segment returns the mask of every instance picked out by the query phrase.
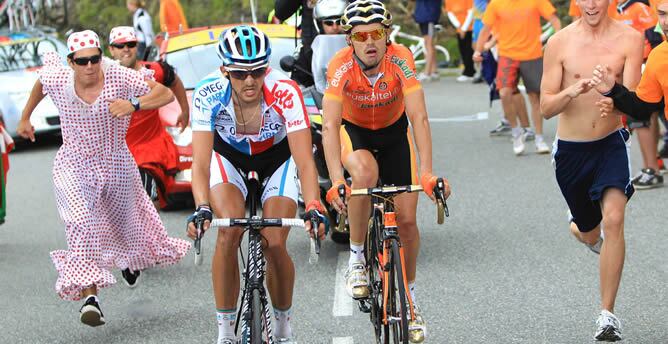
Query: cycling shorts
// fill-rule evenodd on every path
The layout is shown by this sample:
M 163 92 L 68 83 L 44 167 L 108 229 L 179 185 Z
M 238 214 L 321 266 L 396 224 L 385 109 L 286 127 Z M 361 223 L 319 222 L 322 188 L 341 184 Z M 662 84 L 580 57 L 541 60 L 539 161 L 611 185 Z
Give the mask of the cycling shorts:
M 372 130 L 355 125 L 347 121 L 343 120 L 340 132 L 342 147 L 342 161 L 346 161 L 349 154 L 358 150 L 367 150 L 374 154 L 377 160 L 380 179 L 384 185 L 413 185 L 418 183 L 416 157 L 407 118 L 405 114 L 394 123 L 387 127 L 376 130 Z
M 217 149 L 213 150 L 210 168 L 210 188 L 222 183 L 229 183 L 239 188 L 245 200 L 249 195 L 244 176 L 251 171 L 257 171 L 262 190 L 261 204 L 271 197 L 278 196 L 288 197 L 297 203 L 300 189 L 296 165 L 289 153 L 289 148 L 287 139 L 264 152 L 251 156 L 235 153 L 227 150 Z

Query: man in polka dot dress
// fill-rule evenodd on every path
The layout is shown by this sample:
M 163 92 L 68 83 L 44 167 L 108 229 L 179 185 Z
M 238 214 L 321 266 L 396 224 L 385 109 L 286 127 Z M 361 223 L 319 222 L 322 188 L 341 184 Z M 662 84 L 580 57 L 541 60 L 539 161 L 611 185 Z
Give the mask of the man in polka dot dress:
M 30 123 L 31 113 L 46 95 L 50 95 L 60 114 L 63 143 L 56 156 L 53 169 L 54 187 L 59 214 L 66 227 L 68 249 L 51 251 L 51 258 L 59 274 L 55 287 L 59 296 L 66 300 L 86 300 L 80 311 L 80 320 L 91 327 L 105 324 L 97 296 L 98 289 L 113 285 L 116 280 L 109 269 L 120 268 L 127 283 L 133 287 L 140 270 L 157 265 L 175 264 L 186 254 L 190 246 L 187 241 L 168 237 L 154 206 L 143 189 L 136 165 L 125 141 L 131 113 L 140 109 L 155 109 L 174 100 L 171 91 L 161 85 L 145 80 L 142 74 L 102 57 L 98 36 L 91 30 L 71 34 L 68 39 L 67 66 L 63 65 L 58 54 L 48 53 L 43 56 L 44 67 L 38 71 L 39 79 L 34 86 L 19 123 L 18 134 L 34 142 L 34 129 Z

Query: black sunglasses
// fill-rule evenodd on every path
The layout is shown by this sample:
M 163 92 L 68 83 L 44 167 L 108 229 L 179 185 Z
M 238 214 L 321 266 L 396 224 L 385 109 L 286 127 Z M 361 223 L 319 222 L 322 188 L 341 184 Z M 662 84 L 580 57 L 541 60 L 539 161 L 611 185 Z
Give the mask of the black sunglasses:
M 341 25 L 341 20 L 339 19 L 329 19 L 327 20 L 323 20 L 322 23 L 327 26 Z
M 134 48 L 137 46 L 137 42 L 136 41 L 134 42 L 118 43 L 114 43 L 110 45 L 113 47 L 119 49 L 123 49 L 127 46 L 129 48 Z
M 259 68 L 251 70 L 230 70 L 228 71 L 230 76 L 235 79 L 241 80 L 245 80 L 248 76 L 249 75 L 254 79 L 258 79 L 266 74 L 267 68 L 265 67 L 261 67 L 263 68 Z
M 77 65 L 81 66 L 85 66 L 89 64 L 90 63 L 94 65 L 99 63 L 101 60 L 102 56 L 100 55 L 92 55 L 94 56 L 87 57 L 73 58 L 72 61 Z

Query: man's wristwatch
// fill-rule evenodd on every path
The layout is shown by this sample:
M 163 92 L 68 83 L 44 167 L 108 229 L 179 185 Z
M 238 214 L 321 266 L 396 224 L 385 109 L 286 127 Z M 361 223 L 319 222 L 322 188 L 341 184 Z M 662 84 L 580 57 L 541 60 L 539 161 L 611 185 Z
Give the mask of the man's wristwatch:
M 129 99 L 130 102 L 133 106 L 135 110 L 136 111 L 140 110 L 140 102 L 138 98 L 134 97 L 133 97 Z

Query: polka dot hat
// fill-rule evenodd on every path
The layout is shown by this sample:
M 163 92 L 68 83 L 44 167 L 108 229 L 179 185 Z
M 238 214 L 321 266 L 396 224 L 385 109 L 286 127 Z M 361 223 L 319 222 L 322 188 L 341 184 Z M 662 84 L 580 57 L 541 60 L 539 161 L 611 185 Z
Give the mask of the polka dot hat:
M 117 26 L 119 27 L 114 27 L 111 31 L 109 35 L 109 40 L 110 44 L 120 44 L 128 42 L 136 42 L 137 38 L 135 34 L 134 28 L 129 26 Z
M 87 48 L 97 48 L 101 49 L 98 35 L 94 32 L 90 30 L 87 30 L 79 32 L 75 32 L 69 35 L 67 42 L 68 49 L 69 53 L 73 53 L 80 50 Z

